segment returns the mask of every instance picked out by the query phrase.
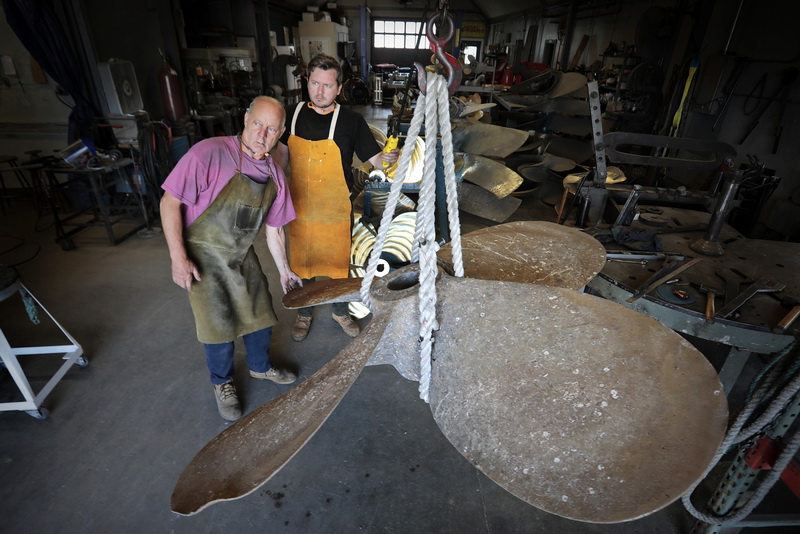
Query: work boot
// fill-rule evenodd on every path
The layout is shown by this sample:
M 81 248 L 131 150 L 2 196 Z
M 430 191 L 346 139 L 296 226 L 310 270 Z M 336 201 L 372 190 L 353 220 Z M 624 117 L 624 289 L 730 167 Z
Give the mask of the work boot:
M 250 369 L 250 376 L 257 379 L 266 380 L 270 380 L 279 384 L 290 384 L 294 382 L 297 377 L 293 372 L 286 370 L 280 370 L 273 367 L 265 372 L 257 372 Z
M 347 335 L 351 337 L 355 337 L 359 334 L 360 330 L 359 324 L 355 322 L 349 314 L 341 316 L 340 315 L 332 314 L 333 319 L 341 326 L 343 330 Z
M 310 326 L 312 320 L 312 316 L 308 316 L 298 315 L 292 328 L 292 339 L 295 341 L 302 341 L 307 336 Z
M 214 385 L 214 392 L 219 412 L 223 419 L 230 421 L 235 421 L 242 417 L 242 412 L 235 387 L 231 381 L 220 385 Z

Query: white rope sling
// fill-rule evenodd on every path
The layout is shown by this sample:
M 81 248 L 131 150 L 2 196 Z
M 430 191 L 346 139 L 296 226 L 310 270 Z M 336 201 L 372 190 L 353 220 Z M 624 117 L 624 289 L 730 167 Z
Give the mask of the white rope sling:
M 441 135 L 446 200 L 450 231 L 454 270 L 457 277 L 464 277 L 453 148 L 449 114 L 449 96 L 445 78 L 435 73 L 427 73 L 427 95 L 420 95 L 409 129 L 405 146 L 414 147 L 422 124 L 426 124 L 423 176 L 420 187 L 418 209 L 412 260 L 420 262 L 419 284 L 420 338 L 420 396 L 425 402 L 429 402 L 433 332 L 439 328 L 436 319 L 437 294 L 435 284 L 437 272 L 435 220 L 436 178 L 436 136 Z M 409 149 L 402 152 L 381 221 L 378 233 L 360 289 L 362 302 L 370 308 L 369 290 L 377 270 L 378 263 L 408 169 L 413 151 Z

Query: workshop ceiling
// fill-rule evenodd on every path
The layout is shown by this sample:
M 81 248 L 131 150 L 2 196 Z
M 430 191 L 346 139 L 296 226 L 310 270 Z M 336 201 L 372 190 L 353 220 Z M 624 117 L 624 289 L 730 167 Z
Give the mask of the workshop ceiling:
M 570 5 L 568 0 L 529 0 L 522 2 L 518 0 L 449 0 L 448 5 L 450 10 L 461 10 L 466 13 L 475 13 L 489 22 L 513 15 L 546 9 L 556 11 Z M 425 8 L 426 3 L 430 4 L 431 8 L 438 7 L 438 0 L 336 0 L 337 8 L 348 10 L 358 10 L 361 6 L 366 5 L 376 15 L 386 12 L 408 11 L 410 16 L 418 16 Z M 325 10 L 328 2 L 321 0 L 284 0 L 277 4 L 274 0 L 270 2 L 270 7 L 279 5 L 300 12 L 305 11 L 306 6 L 319 6 L 321 10 Z

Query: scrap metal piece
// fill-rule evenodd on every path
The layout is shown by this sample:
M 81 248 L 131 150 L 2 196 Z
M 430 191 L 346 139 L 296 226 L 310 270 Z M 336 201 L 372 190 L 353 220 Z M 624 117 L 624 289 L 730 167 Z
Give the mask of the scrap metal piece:
M 505 198 L 518 188 L 524 180 L 518 173 L 499 162 L 488 158 L 468 153 L 456 152 L 454 156 L 454 166 L 457 179 L 464 180 L 480 186 L 494 195 L 499 199 Z
M 720 317 L 727 318 L 746 302 L 758 293 L 777 292 L 782 291 L 786 286 L 784 283 L 764 277 L 759 279 L 733 298 L 730 302 L 725 304 L 723 308 L 717 313 Z
M 467 277 L 485 280 L 508 281 L 559 287 L 577 290 L 583 287 L 601 271 L 606 261 L 606 249 L 597 240 L 581 231 L 553 223 L 540 221 L 518 221 L 490 227 L 463 234 L 461 240 L 464 270 Z M 451 243 L 445 243 L 438 253 L 439 262 L 447 272 L 453 273 Z
M 715 270 L 715 272 L 718 277 L 722 278 L 725 283 L 724 298 L 723 305 L 727 305 L 732 302 L 735 297 L 740 293 L 739 289 L 742 284 L 749 284 L 753 282 L 753 279 L 746 275 L 732 268 L 723 268 Z
M 688 269 L 700 261 L 703 258 L 694 258 L 684 264 L 670 256 L 667 256 L 662 268 L 657 272 L 640 288 L 629 298 L 625 302 L 632 303 L 648 293 L 653 289 L 680 273 Z
M 437 286 L 440 329 L 434 346 L 430 396 L 434 419 L 455 448 L 488 477 L 515 496 L 545 511 L 582 522 L 609 523 L 633 520 L 663 508 L 680 497 L 702 477 L 723 438 L 727 422 L 727 402 L 716 372 L 704 356 L 678 334 L 640 313 L 590 295 L 559 288 L 444 277 Z

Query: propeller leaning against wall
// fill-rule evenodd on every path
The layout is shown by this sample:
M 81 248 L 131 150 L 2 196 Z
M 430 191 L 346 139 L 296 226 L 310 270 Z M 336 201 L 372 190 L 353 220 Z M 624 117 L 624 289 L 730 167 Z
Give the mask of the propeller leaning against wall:
M 465 278 L 447 275 L 449 251 L 443 249 L 437 283 L 439 328 L 433 349 L 430 400 L 432 416 L 447 438 L 462 455 L 501 487 L 536 507 L 564 517 L 586 522 L 611 523 L 636 519 L 669 505 L 701 478 L 722 440 L 727 420 L 727 402 L 717 375 L 703 355 L 677 334 L 653 319 L 617 304 L 577 291 L 599 272 L 605 261 L 604 247 L 580 231 L 544 222 L 518 222 L 491 227 L 462 236 Z M 370 289 L 373 317 L 361 334 L 315 374 L 285 394 L 250 413 L 209 442 L 185 468 L 173 491 L 171 507 L 178 514 L 191 515 L 218 501 L 237 499 L 254 491 L 291 460 L 327 419 L 367 364 L 390 363 L 407 379 L 419 380 L 419 269 L 414 263 L 378 279 Z M 312 283 L 286 294 L 283 305 L 290 307 L 359 300 L 359 278 Z

